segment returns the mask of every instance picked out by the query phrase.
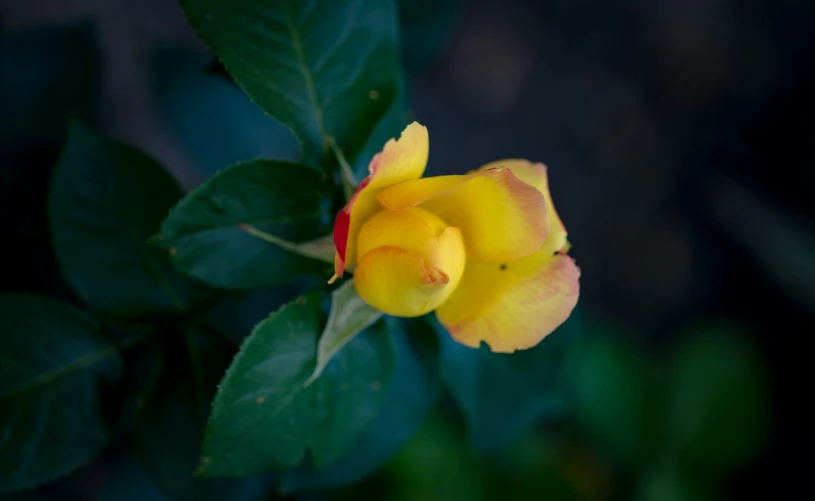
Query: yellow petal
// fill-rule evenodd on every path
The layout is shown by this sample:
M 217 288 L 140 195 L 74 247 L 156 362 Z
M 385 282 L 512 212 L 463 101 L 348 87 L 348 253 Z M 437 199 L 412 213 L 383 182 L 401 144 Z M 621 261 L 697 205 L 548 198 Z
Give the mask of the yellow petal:
M 405 181 L 419 178 L 423 175 L 427 162 L 429 151 L 429 141 L 427 128 L 414 121 L 404 129 L 398 140 L 392 139 L 385 144 L 382 151 L 374 156 L 369 165 L 369 176 L 362 181 L 356 192 L 337 216 L 334 227 L 334 240 L 337 253 L 335 261 L 335 276 L 343 276 L 343 272 L 356 262 L 356 236 L 362 224 L 381 208 L 376 198 L 381 190 L 391 185 Z
M 543 195 L 546 202 L 550 228 L 548 236 L 544 244 L 545 249 L 551 253 L 558 252 L 564 252 L 568 250 L 567 231 L 556 210 L 550 193 L 546 166 L 542 163 L 533 163 L 524 159 L 505 159 L 487 164 L 481 167 L 479 171 L 497 168 L 509 168 L 517 178 L 539 190 Z
M 378 201 L 386 207 L 396 210 L 414 206 L 419 206 L 439 216 L 448 224 L 461 229 L 469 258 L 484 261 L 498 262 L 514 260 L 528 256 L 539 249 L 547 237 L 549 226 L 545 201 L 540 191 L 521 181 L 509 169 L 491 169 L 464 176 L 445 176 L 407 181 L 387 188 L 379 194 Z
M 383 210 L 365 223 L 359 232 L 357 243 L 360 257 L 354 275 L 355 286 L 359 295 L 368 303 L 386 313 L 394 316 L 413 317 L 428 313 L 444 302 L 457 287 L 464 272 L 466 257 L 460 231 L 456 228 L 449 227 L 435 215 L 417 207 L 399 211 Z
M 484 340 L 493 352 L 512 352 L 533 347 L 565 321 L 570 315 L 578 300 L 580 271 L 569 256 L 542 251 L 518 261 L 504 264 L 479 262 L 468 262 L 461 282 L 455 292 L 436 311 L 436 315 L 455 340 L 465 345 L 476 348 Z

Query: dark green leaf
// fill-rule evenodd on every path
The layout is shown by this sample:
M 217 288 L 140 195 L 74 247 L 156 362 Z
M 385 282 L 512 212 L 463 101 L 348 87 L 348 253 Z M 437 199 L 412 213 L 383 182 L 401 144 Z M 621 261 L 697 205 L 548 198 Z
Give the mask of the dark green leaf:
M 235 349 L 220 339 L 187 327 L 184 333 L 187 363 L 167 353 L 159 380 L 145 400 L 139 420 L 133 434 L 135 449 L 148 475 L 169 498 L 178 501 L 260 500 L 268 489 L 264 479 L 255 477 L 244 479 L 204 479 L 193 477 L 197 466 L 209 404 L 215 392 L 216 385 L 225 371 Z
M 226 166 L 258 158 L 269 158 L 294 161 L 299 158 L 299 148 L 297 140 L 289 129 L 263 112 L 231 81 L 217 74 L 207 73 L 205 69 L 210 58 L 197 53 L 187 53 L 171 50 L 160 50 L 153 55 L 156 78 L 155 91 L 159 107 L 170 128 L 193 163 L 195 171 L 193 176 L 196 183 L 201 182 Z
M 333 291 L 331 297 L 331 310 L 324 330 L 319 340 L 317 354 L 317 363 L 314 371 L 307 382 L 308 385 L 319 376 L 336 353 L 352 339 L 382 317 L 383 313 L 366 302 L 357 294 L 353 280 L 346 280 L 343 284 Z
M 737 327 L 726 323 L 707 325 L 696 330 L 688 341 L 679 349 L 670 375 L 665 416 L 664 438 L 669 452 L 677 453 L 690 466 L 718 471 L 738 468 L 751 461 L 767 439 L 770 403 L 765 368 L 758 350 Z
M 116 381 L 120 374 L 120 362 L 116 348 L 103 335 L 97 322 L 87 314 L 69 305 L 40 296 L 0 294 L 0 445 L 0 492 L 29 488 L 58 478 L 81 466 L 96 455 L 108 439 L 110 428 L 103 414 L 102 390 Z
M 101 85 L 100 70 L 100 56 L 94 28 L 89 21 L 70 25 L 45 27 L 4 34 L 0 37 L 0 73 L 3 77 L 0 81 L 0 107 L 3 111 L 0 123 L 0 151 L 12 146 L 18 149 L 60 144 L 64 139 L 70 116 L 77 116 L 87 120 L 91 119 L 96 113 Z
M 231 340 L 235 346 L 239 346 L 252 331 L 256 325 L 267 317 L 271 311 L 275 311 L 297 296 L 323 285 L 325 280 L 304 278 L 282 286 L 248 291 L 232 291 L 223 293 L 219 301 L 206 311 L 200 321 L 204 327 L 220 334 L 225 338 Z
M 165 253 L 148 245 L 147 239 L 155 233 L 164 215 L 181 196 L 180 190 L 170 175 L 157 163 L 131 147 L 104 139 L 91 133 L 77 121 L 70 126 L 68 142 L 53 174 L 49 199 L 49 216 L 56 255 L 66 277 L 80 297 L 97 311 L 118 316 L 133 317 L 183 310 L 193 298 L 197 287 L 193 282 L 174 271 Z
M 624 337 L 602 330 L 598 334 L 587 340 L 577 354 L 574 367 L 569 376 L 578 419 L 614 458 L 630 462 L 643 460 L 649 451 L 648 434 L 651 407 L 650 376 L 644 357 L 629 344 Z
M 203 185 L 188 195 L 174 208 L 163 222 L 157 243 L 169 250 L 176 267 L 188 274 L 210 284 L 232 289 L 248 289 L 284 283 L 302 274 L 313 273 L 329 277 L 333 272 L 328 264 L 308 258 L 258 237 L 259 232 L 264 232 L 272 238 L 281 239 L 290 247 L 302 242 L 318 238 L 331 231 L 332 188 L 321 174 L 307 167 L 292 163 L 266 160 L 258 160 L 235 165 L 218 173 Z
M 393 138 L 397 138 L 409 122 L 407 91 L 404 81 L 401 77 L 397 80 L 396 92 L 390 105 L 375 127 L 359 153 L 351 157 L 353 173 L 358 181 L 363 179 L 369 174 L 368 170 L 369 164 L 374 155 L 381 151 L 387 141 Z
M 308 386 L 303 385 L 314 370 L 318 337 L 326 322 L 319 303 L 328 297 L 313 292 L 289 304 L 258 325 L 243 345 L 219 387 L 207 432 L 199 471 L 202 476 L 237 476 L 294 466 L 303 460 L 308 448 L 316 465 L 324 467 L 342 456 L 374 421 L 386 396 L 385 387 L 393 371 L 393 341 L 379 323 L 355 338 L 337 354 L 318 379 Z
M 386 399 L 376 420 L 351 449 L 334 464 L 319 470 L 307 463 L 298 468 L 284 472 L 280 484 L 280 490 L 284 493 L 305 490 L 336 488 L 356 483 L 377 470 L 395 455 L 414 435 L 440 393 L 440 382 L 438 377 L 436 357 L 429 348 L 420 344 L 421 337 L 430 334 L 427 324 L 420 320 L 399 320 L 390 317 L 385 321 L 390 331 L 395 334 L 396 359 L 394 373 L 390 381 Z
M 516 438 L 529 426 L 539 419 L 563 411 L 564 401 L 557 388 L 562 367 L 570 349 L 579 336 L 579 319 L 576 311 L 567 323 L 551 334 L 534 348 L 512 354 L 494 354 L 484 345 L 478 350 L 458 344 L 439 326 L 439 334 L 441 349 L 441 376 L 465 415 L 472 444 L 479 449 L 503 447 Z
M 329 146 L 329 137 L 334 137 L 350 158 L 354 158 L 393 99 L 399 67 L 396 10 L 391 0 L 246 0 L 239 2 L 223 2 L 219 0 L 183 0 L 182 4 L 193 27 L 219 57 L 234 79 L 262 109 L 288 126 L 299 138 L 305 163 L 319 165 Z

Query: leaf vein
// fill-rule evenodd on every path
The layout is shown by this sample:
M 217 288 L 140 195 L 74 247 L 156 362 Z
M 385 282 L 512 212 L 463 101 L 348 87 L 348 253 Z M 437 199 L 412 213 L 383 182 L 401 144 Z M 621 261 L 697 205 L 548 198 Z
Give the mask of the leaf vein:
M 315 121 L 322 140 L 322 149 L 325 150 L 327 145 L 328 135 L 325 124 L 323 113 L 312 72 L 309 68 L 299 31 L 297 26 L 293 23 L 289 11 L 280 3 L 281 11 L 284 16 L 286 25 L 292 38 L 292 42 L 299 64 L 302 76 L 304 80 L 312 105 L 315 116 Z
M 340 50 L 349 37 L 357 15 L 360 5 L 360 1 L 356 0 L 352 5 L 345 23 L 335 43 L 315 62 L 312 71 L 316 77 L 325 66 Z

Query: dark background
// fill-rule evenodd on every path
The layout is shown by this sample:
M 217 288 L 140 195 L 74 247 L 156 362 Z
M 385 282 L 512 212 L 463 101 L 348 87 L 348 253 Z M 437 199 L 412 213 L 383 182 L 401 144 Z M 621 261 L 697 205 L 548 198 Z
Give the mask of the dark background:
M 813 431 L 811 351 L 805 348 L 813 333 L 815 305 L 815 121 L 815 3 L 804 0 L 548 0 L 435 1 L 435 21 L 405 29 L 402 40 L 415 51 L 404 58 L 410 76 L 413 113 L 431 132 L 430 174 L 460 173 L 499 158 L 520 157 L 548 163 L 552 192 L 583 273 L 581 305 L 590 316 L 616 325 L 647 350 L 666 345 L 684 328 L 706 318 L 726 317 L 751 328 L 768 363 L 772 398 L 772 434 L 760 457 L 732 481 L 732 499 L 813 499 Z M 208 51 L 189 28 L 177 3 L 169 0 L 1 0 L 3 30 L 92 16 L 98 24 L 103 60 L 101 127 L 110 135 L 144 149 L 165 163 L 187 189 L 195 186 L 215 169 L 185 143 L 188 122 L 173 116 L 172 103 L 195 102 L 194 90 L 184 87 L 182 76 L 167 74 L 156 51 L 181 50 L 188 61 L 207 61 Z M 197 126 L 214 134 L 235 125 L 213 116 Z M 246 110 L 245 130 L 260 117 Z M 285 143 L 257 147 L 262 138 L 253 138 L 256 148 L 285 148 Z

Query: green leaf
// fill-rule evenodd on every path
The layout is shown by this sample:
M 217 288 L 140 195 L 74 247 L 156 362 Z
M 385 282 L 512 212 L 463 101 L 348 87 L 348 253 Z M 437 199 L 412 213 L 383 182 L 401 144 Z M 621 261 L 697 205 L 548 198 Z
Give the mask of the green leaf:
M 385 113 L 378 122 L 362 148 L 354 157 L 349 155 L 352 160 L 352 170 L 358 182 L 369 175 L 368 168 L 370 162 L 374 155 L 381 151 L 387 141 L 393 138 L 397 138 L 409 122 L 409 115 L 407 91 L 404 79 L 400 77 L 397 81 L 396 91 L 390 105 Z
M 325 328 L 319 340 L 317 354 L 317 363 L 314 371 L 305 384 L 310 384 L 319 377 L 334 355 L 352 339 L 382 317 L 383 313 L 369 305 L 357 294 L 353 280 L 348 280 L 332 292 L 331 309 Z
M 215 392 L 216 385 L 226 369 L 235 350 L 232 345 L 187 326 L 183 333 L 186 351 L 178 356 L 167 353 L 158 383 L 146 397 L 132 438 L 135 450 L 149 476 L 168 497 L 176 501 L 233 500 L 237 501 L 263 499 L 264 491 L 269 491 L 265 480 L 257 477 L 242 479 L 204 479 L 193 477 L 197 466 L 209 404 Z
M 309 241 L 330 232 L 332 221 L 332 189 L 321 174 L 307 167 L 292 163 L 266 160 L 258 160 L 235 165 L 220 172 L 200 187 L 186 196 L 170 213 L 163 222 L 156 243 L 168 249 L 177 268 L 194 277 L 211 284 L 231 289 L 248 289 L 284 283 L 308 272 L 330 277 L 333 268 L 324 263 L 293 252 L 297 242 Z M 258 237 L 261 233 L 281 241 L 289 250 Z
M 236 346 L 240 346 L 246 337 L 250 335 L 255 326 L 267 317 L 270 311 L 275 311 L 299 295 L 304 294 L 325 284 L 325 279 L 305 278 L 291 282 L 286 285 L 248 291 L 226 291 L 220 295 L 220 299 L 209 308 L 198 320 L 203 327 L 219 334 Z
M 0 73 L 3 77 L 0 81 L 0 107 L 3 111 L 0 123 L 0 150 L 12 147 L 21 149 L 63 143 L 70 116 L 78 116 L 88 120 L 96 115 L 101 87 L 100 55 L 95 30 L 91 22 L 85 21 L 76 24 L 42 27 L 16 32 L 3 33 L 0 37 Z
M 103 411 L 103 389 L 119 379 L 120 363 L 116 347 L 104 337 L 97 322 L 84 312 L 66 304 L 45 297 L 23 294 L 2 294 L 0 298 L 0 440 L 0 492 L 30 488 L 51 481 L 80 467 L 94 457 L 108 440 L 110 428 Z
M 114 316 L 131 317 L 182 311 L 192 301 L 198 286 L 172 269 L 166 254 L 148 245 L 147 240 L 156 230 L 167 211 L 181 196 L 180 189 L 170 175 L 157 163 L 133 148 L 94 135 L 77 121 L 70 126 L 68 141 L 53 174 L 49 199 L 49 217 L 55 251 L 64 274 L 78 295 L 94 309 Z
M 329 137 L 334 137 L 350 158 L 354 158 L 393 99 L 399 68 L 396 10 L 392 0 L 250 0 L 226 3 L 219 0 L 183 0 L 182 4 L 192 26 L 219 57 L 233 78 L 262 109 L 288 126 L 298 136 L 305 164 L 318 166 L 328 150 Z
M 611 331 L 597 330 L 578 352 L 574 366 L 569 375 L 577 418 L 614 458 L 631 463 L 644 460 L 649 452 L 649 432 L 652 406 L 650 385 L 651 377 L 644 357 L 620 335 Z
M 578 315 L 576 311 L 567 323 L 551 334 L 534 348 L 512 354 L 492 353 L 485 345 L 478 349 L 473 349 L 457 343 L 439 326 L 441 376 L 465 415 L 471 444 L 478 449 L 488 449 L 504 447 L 522 434 L 525 429 L 541 418 L 562 412 L 565 403 L 557 388 L 563 364 L 574 342 L 578 339 L 580 331 Z
M 194 170 L 193 180 L 199 184 L 229 164 L 260 158 L 295 161 L 300 157 L 298 141 L 289 129 L 263 112 L 230 80 L 206 71 L 207 64 L 211 61 L 211 57 L 197 52 L 162 49 L 153 53 L 151 59 L 155 73 L 154 91 L 158 106 L 172 133 L 192 162 Z
M 280 483 L 280 491 L 285 494 L 303 490 L 327 489 L 341 487 L 356 483 L 380 468 L 405 446 L 414 435 L 439 396 L 441 388 L 437 370 L 437 361 L 432 349 L 421 343 L 423 336 L 432 335 L 426 323 L 421 320 L 400 320 L 390 317 L 385 320 L 389 331 L 394 333 L 396 350 L 395 371 L 390 381 L 386 399 L 376 420 L 354 445 L 335 463 L 320 470 L 307 463 L 283 473 Z
M 766 370 L 758 349 L 737 326 L 722 322 L 699 327 L 679 349 L 675 358 L 666 394 L 667 402 L 665 413 L 664 439 L 669 453 L 677 454 L 689 466 L 714 472 L 729 471 L 749 463 L 757 454 L 768 438 L 770 402 Z
M 298 464 L 303 460 L 308 449 L 315 464 L 323 467 L 338 459 L 375 420 L 386 395 L 385 387 L 393 371 L 393 341 L 379 323 L 355 338 L 335 356 L 318 379 L 308 386 L 304 384 L 316 365 L 317 340 L 326 320 L 319 303 L 328 298 L 323 294 L 311 293 L 284 307 L 259 324 L 243 345 L 219 386 L 205 440 L 199 474 L 208 477 L 245 475 Z

